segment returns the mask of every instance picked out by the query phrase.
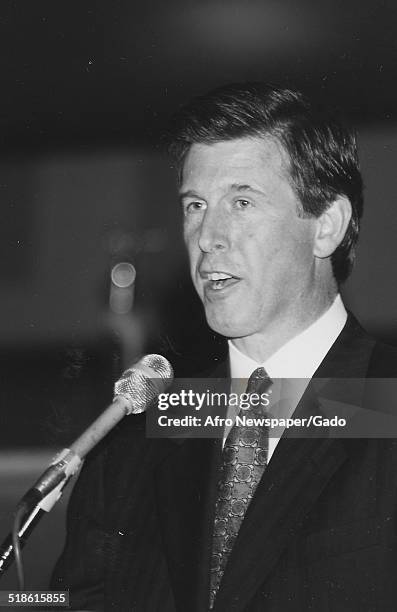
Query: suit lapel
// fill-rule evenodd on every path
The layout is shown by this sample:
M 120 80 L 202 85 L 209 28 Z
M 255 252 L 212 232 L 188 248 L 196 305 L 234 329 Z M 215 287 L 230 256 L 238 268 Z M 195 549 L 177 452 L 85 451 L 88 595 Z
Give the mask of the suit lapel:
M 221 456 L 221 443 L 210 439 L 192 439 L 187 442 L 174 445 L 174 450 L 158 469 L 155 478 L 158 511 L 171 582 L 178 610 L 203 610 L 202 601 L 208 598 L 209 586 L 206 579 L 209 574 L 208 568 L 211 532 L 210 527 L 213 523 L 213 508 L 210 502 L 213 498 L 216 485 L 216 475 Z

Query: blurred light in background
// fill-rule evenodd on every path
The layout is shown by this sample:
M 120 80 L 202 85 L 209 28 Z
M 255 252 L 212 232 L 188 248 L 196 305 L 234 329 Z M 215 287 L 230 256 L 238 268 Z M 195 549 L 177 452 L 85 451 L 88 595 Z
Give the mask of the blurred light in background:
M 126 314 L 131 311 L 133 305 L 134 295 L 134 286 L 136 275 L 136 271 L 133 265 L 127 262 L 120 262 L 113 267 L 111 273 L 111 286 L 109 303 L 111 311 L 116 314 Z
M 135 281 L 136 276 L 136 272 L 134 266 L 127 262 L 120 262 L 114 266 L 111 272 L 111 279 L 113 284 L 120 288 L 129 288 Z

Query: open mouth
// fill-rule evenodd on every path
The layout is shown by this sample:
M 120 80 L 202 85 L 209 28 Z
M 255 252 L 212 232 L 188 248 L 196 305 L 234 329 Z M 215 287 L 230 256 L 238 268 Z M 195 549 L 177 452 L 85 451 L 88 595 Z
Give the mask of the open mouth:
M 240 280 L 236 277 L 227 273 L 223 272 L 212 272 L 210 273 L 206 273 L 205 277 L 208 282 L 208 285 L 212 290 L 217 291 L 221 290 L 233 285 Z

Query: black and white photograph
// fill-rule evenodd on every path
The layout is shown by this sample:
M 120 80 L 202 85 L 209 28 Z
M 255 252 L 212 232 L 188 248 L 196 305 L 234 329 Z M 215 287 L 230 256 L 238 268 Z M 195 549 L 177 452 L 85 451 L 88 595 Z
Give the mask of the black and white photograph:
M 0 7 L 0 610 L 73 610 L 79 612 L 394 612 L 397 608 L 397 86 L 397 6 L 387 1 L 195 0 L 137 3 L 125 0 L 84 0 L 80 2 L 4 0 Z

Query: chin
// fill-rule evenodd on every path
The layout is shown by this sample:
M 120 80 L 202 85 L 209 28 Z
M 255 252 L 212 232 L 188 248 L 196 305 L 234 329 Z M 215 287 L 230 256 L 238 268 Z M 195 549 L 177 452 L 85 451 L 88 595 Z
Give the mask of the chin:
M 243 337 L 251 335 L 253 333 L 252 326 L 252 321 L 250 326 L 247 321 L 244 321 L 232 316 L 227 317 L 225 316 L 216 316 L 216 314 L 206 312 L 207 323 L 212 330 L 221 335 L 229 339 Z

